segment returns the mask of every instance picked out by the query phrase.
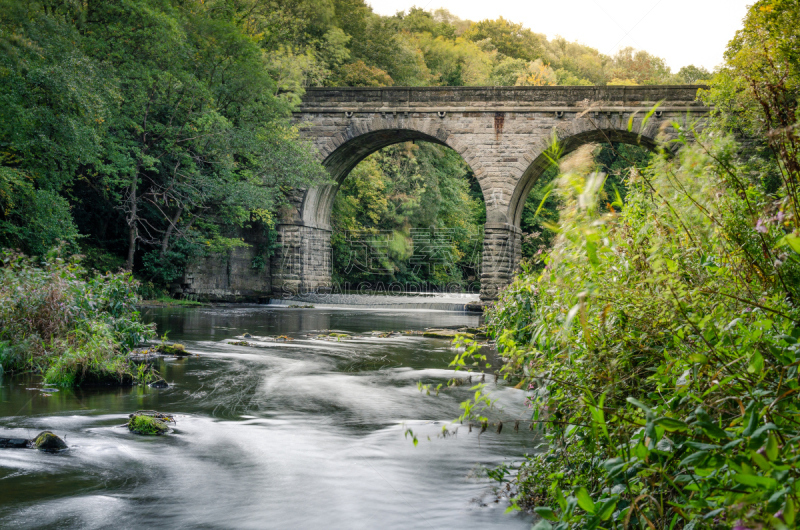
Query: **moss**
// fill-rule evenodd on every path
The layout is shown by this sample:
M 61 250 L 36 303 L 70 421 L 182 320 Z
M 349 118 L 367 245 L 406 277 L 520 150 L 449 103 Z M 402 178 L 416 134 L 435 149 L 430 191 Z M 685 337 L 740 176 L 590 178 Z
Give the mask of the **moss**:
M 167 424 L 163 419 L 145 414 L 135 414 L 131 416 L 127 425 L 129 429 L 132 433 L 144 435 L 160 435 L 165 434 L 170 430 Z
M 454 339 L 457 335 L 464 336 L 471 339 L 475 337 L 473 334 L 460 331 L 456 330 L 446 329 L 427 329 L 423 334 L 424 337 L 435 338 L 449 339 L 450 340 Z
M 176 343 L 177 344 L 169 344 L 163 343 L 156 347 L 157 351 L 165 355 L 176 356 L 186 356 L 191 354 L 185 350 L 184 345 Z
M 50 431 L 42 431 L 33 441 L 33 446 L 42 451 L 60 451 L 68 448 L 65 442 L 59 437 Z

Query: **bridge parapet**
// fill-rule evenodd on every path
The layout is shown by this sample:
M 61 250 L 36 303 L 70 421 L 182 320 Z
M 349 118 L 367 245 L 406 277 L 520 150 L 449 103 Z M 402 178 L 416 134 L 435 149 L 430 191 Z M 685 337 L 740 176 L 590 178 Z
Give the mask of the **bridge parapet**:
M 440 111 L 465 112 L 472 110 L 484 110 L 514 112 L 581 111 L 592 108 L 600 112 L 628 109 L 635 110 L 652 108 L 659 101 L 663 111 L 679 111 L 704 112 L 708 110 L 696 97 L 698 90 L 707 87 L 700 85 L 681 85 L 671 86 L 657 85 L 653 86 L 609 86 L 603 87 L 585 86 L 527 87 L 391 87 L 369 88 L 308 88 L 298 113 L 329 112 L 436 112 Z

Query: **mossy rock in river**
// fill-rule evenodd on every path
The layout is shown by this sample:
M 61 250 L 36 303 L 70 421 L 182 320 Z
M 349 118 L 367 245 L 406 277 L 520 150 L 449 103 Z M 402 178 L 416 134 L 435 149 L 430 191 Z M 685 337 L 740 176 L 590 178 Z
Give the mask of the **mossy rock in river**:
M 165 355 L 172 356 L 186 356 L 191 355 L 185 348 L 183 344 L 170 344 L 162 343 L 157 346 L 156 349 L 159 352 Z
M 43 451 L 60 451 L 68 448 L 67 444 L 60 437 L 49 431 L 43 431 L 36 436 L 32 441 L 32 445 L 36 448 Z
M 129 430 L 134 434 L 147 435 L 161 435 L 169 433 L 169 422 L 175 422 L 171 416 L 153 411 L 137 411 L 136 413 L 129 415 L 129 420 L 127 424 Z
M 454 339 L 457 335 L 461 335 L 471 339 L 471 338 L 475 338 L 473 334 L 460 331 L 452 329 L 439 329 L 431 328 L 424 331 L 422 335 L 425 337 L 446 339 L 450 340 Z

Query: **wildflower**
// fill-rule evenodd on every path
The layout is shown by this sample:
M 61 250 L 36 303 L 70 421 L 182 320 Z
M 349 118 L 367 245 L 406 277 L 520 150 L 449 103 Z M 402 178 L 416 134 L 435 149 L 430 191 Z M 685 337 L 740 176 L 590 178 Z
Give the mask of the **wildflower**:
M 762 233 L 766 233 L 768 232 L 768 228 L 762 219 L 759 219 L 754 229 L 758 232 Z

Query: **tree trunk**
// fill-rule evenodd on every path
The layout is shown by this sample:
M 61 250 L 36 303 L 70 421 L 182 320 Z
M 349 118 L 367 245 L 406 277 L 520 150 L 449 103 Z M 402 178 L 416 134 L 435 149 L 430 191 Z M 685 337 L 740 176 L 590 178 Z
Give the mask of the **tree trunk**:
M 166 230 L 166 231 L 162 240 L 161 248 L 159 256 L 162 260 L 168 248 L 169 240 L 181 215 L 182 215 L 184 208 L 180 207 L 176 213 L 170 221 L 170 223 Z
M 129 196 L 129 212 L 127 221 L 129 226 L 129 243 L 127 260 L 125 268 L 129 271 L 133 271 L 136 244 L 138 237 L 137 220 L 138 222 L 137 211 L 137 190 L 138 168 L 131 184 Z

